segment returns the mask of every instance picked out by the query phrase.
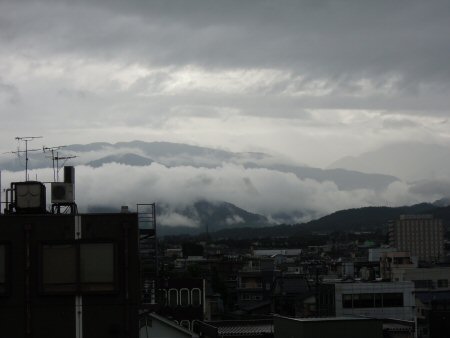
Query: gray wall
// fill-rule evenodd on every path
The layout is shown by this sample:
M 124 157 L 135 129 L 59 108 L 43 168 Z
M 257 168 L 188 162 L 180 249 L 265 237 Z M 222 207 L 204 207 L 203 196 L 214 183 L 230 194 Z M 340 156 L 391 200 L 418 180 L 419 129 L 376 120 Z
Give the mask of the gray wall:
M 277 338 L 362 338 L 383 338 L 382 325 L 382 321 L 369 319 L 365 320 L 318 320 L 300 320 L 276 316 L 274 318 L 274 337 Z

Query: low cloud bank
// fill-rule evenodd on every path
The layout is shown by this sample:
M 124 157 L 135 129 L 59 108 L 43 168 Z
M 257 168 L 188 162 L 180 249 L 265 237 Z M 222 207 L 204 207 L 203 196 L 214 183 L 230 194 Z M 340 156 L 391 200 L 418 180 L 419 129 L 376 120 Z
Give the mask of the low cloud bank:
M 346 191 L 340 190 L 332 181 L 320 182 L 310 179 L 300 179 L 293 174 L 266 169 L 250 169 L 234 164 L 227 164 L 214 168 L 195 168 L 190 166 L 168 167 L 156 163 L 143 167 L 135 167 L 113 163 L 97 168 L 79 165 L 76 169 L 76 200 L 80 210 L 86 210 L 90 205 L 117 207 L 128 204 L 132 210 L 137 203 L 149 203 L 154 202 L 170 206 L 160 218 L 161 223 L 172 226 L 181 225 L 192 227 L 196 226 L 195 220 L 176 212 L 198 200 L 227 201 L 248 211 L 261 214 L 276 220 L 276 214 L 292 214 L 293 221 L 301 222 L 342 209 L 369 206 L 394 206 L 407 205 L 422 202 L 430 202 L 446 196 L 447 190 L 440 189 L 443 185 L 450 186 L 450 181 L 436 183 L 431 181 L 419 184 L 409 184 L 399 181 L 394 182 L 382 191 L 363 189 Z M 43 181 L 51 181 L 53 171 L 49 169 L 33 170 L 29 176 Z M 23 173 L 15 172 L 3 172 L 3 188 L 9 185 L 9 181 L 23 181 Z

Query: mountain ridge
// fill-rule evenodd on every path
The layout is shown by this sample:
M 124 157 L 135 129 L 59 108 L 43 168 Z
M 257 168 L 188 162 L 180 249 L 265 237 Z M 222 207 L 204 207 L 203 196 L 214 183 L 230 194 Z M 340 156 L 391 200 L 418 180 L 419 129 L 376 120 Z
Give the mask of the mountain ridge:
M 380 190 L 385 188 L 399 179 L 396 177 L 383 174 L 370 174 L 344 169 L 325 169 L 310 167 L 302 165 L 284 164 L 270 155 L 260 152 L 231 152 L 223 150 L 177 143 L 165 142 L 148 142 L 135 140 L 128 142 L 119 142 L 115 143 L 99 142 L 84 144 L 75 144 L 67 146 L 62 150 L 76 156 L 69 164 L 76 165 L 84 165 L 97 168 L 110 163 L 116 163 L 133 166 L 146 166 L 156 162 L 168 167 L 189 166 L 195 167 L 216 168 L 228 163 L 242 166 L 249 169 L 267 169 L 284 173 L 291 173 L 302 179 L 310 179 L 320 182 L 329 181 L 335 183 L 338 188 L 343 190 L 364 189 Z M 29 169 L 50 168 L 52 163 L 48 158 L 30 153 Z M 23 170 L 23 164 L 15 159 L 8 160 L 2 159 L 0 163 L 0 169 L 12 171 L 18 171 Z

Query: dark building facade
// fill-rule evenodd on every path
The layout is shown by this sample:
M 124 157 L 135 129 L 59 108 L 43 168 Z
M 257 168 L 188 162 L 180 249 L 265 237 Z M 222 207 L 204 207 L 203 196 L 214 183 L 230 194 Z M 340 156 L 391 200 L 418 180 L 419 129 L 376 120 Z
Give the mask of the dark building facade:
M 139 264 L 138 242 L 139 240 L 138 217 L 136 213 L 102 214 L 12 214 L 0 215 L 0 333 L 1 337 L 90 338 L 123 337 L 138 337 L 138 313 L 140 301 Z
M 188 329 L 192 329 L 193 325 L 195 321 L 203 320 L 205 309 L 205 280 L 200 278 L 172 278 L 159 280 L 159 288 L 157 291 L 158 308 L 157 313 L 171 320 Z

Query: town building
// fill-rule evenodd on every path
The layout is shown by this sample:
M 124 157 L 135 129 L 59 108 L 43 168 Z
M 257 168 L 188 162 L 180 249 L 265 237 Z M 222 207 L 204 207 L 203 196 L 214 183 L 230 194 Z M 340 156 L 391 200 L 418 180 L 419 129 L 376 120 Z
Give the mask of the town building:
M 16 214 L 0 215 L 0 330 L 2 337 L 44 337 L 48 338 L 75 337 L 83 331 L 83 338 L 96 337 L 111 337 L 138 336 L 138 313 L 141 295 L 139 277 L 138 222 L 136 213 L 118 214 L 91 214 L 61 215 L 47 214 Z
M 74 200 L 74 168 L 65 169 L 65 181 L 51 183 L 52 211 L 46 208 L 46 187 L 43 183 L 34 181 L 14 182 L 7 191 L 4 213 L 0 215 L 0 331 L 2 337 L 44 337 L 48 338 L 71 337 L 78 338 L 137 337 L 139 333 L 139 310 L 141 303 L 141 291 L 139 253 L 139 219 L 137 213 L 79 214 Z
M 450 330 L 450 289 L 449 285 L 450 275 L 450 267 L 438 266 L 422 268 L 413 267 L 411 268 L 405 267 L 396 267 L 391 270 L 392 279 L 396 281 L 410 281 L 414 283 L 415 289 L 415 294 L 417 325 L 417 329 L 419 336 L 425 338 L 440 337 L 441 332 Z
M 399 251 L 407 251 L 413 256 L 417 256 L 419 261 L 436 262 L 443 260 L 444 256 L 444 241 L 442 220 L 436 219 L 431 215 L 401 215 L 399 219 L 389 223 L 389 236 L 390 246 L 395 248 Z
M 351 315 L 356 316 L 362 316 L 376 318 L 390 318 L 410 321 L 414 321 L 415 317 L 415 308 L 414 285 L 411 281 L 397 282 L 388 282 L 372 281 L 368 282 L 354 281 L 342 281 L 334 283 L 334 291 L 335 315 L 339 317 Z

